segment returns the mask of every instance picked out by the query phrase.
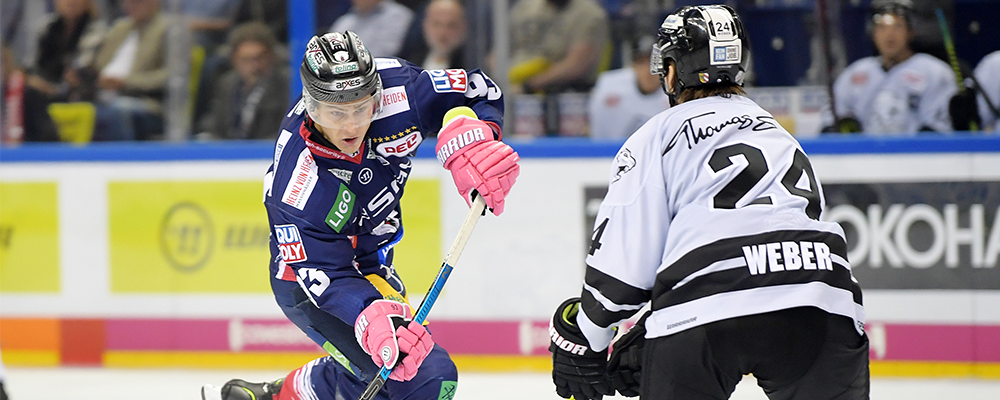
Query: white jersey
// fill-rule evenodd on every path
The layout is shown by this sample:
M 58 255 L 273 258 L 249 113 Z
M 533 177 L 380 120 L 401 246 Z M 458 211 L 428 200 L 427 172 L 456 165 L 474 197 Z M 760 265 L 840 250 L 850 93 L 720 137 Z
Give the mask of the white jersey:
M 993 106 L 1000 108 L 1000 51 L 995 51 L 982 59 L 977 66 L 974 72 L 976 79 L 981 86 L 984 93 L 980 93 L 978 97 L 978 111 L 983 123 L 982 130 L 994 131 L 998 129 L 997 123 L 998 117 L 989 106 L 983 95 L 988 95 Z
M 625 138 L 634 132 L 650 118 L 670 107 L 669 97 L 660 90 L 656 90 L 649 94 L 642 94 L 639 89 L 634 68 L 629 67 L 604 72 L 599 75 L 595 86 L 590 95 L 589 102 L 590 134 L 591 138 Z
M 958 91 L 953 70 L 944 62 L 926 54 L 918 53 L 885 72 L 880 57 L 867 57 L 854 62 L 838 76 L 834 84 L 837 114 L 840 118 L 853 117 L 859 121 L 863 132 L 873 135 L 889 135 L 912 134 L 922 130 L 932 130 L 938 132 L 951 132 L 952 127 L 948 110 L 949 100 Z M 833 117 L 827 106 L 823 116 L 823 126 L 833 126 Z
M 607 195 L 600 206 L 590 249 L 578 323 L 594 350 L 608 346 L 614 333 L 610 330 L 651 301 L 652 313 L 646 322 L 647 338 L 661 337 L 720 320 L 803 306 L 812 306 L 854 319 L 860 332 L 864 319 L 860 289 L 850 271 L 844 234 L 839 224 L 819 220 L 825 201 L 808 159 L 795 139 L 758 105 L 744 96 L 712 97 L 685 102 L 652 118 L 627 140 L 614 159 Z

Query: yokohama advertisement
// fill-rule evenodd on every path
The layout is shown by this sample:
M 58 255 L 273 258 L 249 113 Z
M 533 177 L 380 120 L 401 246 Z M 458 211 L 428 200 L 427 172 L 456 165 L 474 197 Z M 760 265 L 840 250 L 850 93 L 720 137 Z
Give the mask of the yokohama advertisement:
M 1000 270 L 997 265 L 1000 254 L 1000 224 L 998 220 L 1000 203 L 1000 182 L 988 182 L 837 184 L 823 186 L 828 203 L 824 219 L 841 223 L 848 237 L 849 257 L 855 276 L 865 289 L 977 289 L 1000 290 Z

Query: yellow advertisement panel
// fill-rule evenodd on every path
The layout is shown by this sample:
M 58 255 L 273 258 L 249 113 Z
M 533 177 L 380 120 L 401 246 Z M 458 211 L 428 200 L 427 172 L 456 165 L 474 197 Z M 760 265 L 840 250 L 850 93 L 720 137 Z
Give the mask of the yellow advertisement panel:
M 57 188 L 56 183 L 0 183 L 0 292 L 60 292 L 60 284 Z
M 267 275 L 269 258 L 267 217 L 262 202 L 261 181 L 161 181 L 157 182 L 110 182 L 108 188 L 111 277 L 112 292 L 195 292 L 270 293 Z
M 441 208 L 439 179 L 409 179 L 401 203 L 404 228 L 404 238 L 395 249 L 394 261 L 395 269 L 406 284 L 408 293 L 426 293 L 437 273 L 443 260 L 441 249 Z
M 160 182 L 111 182 L 108 187 L 111 276 L 111 288 L 113 292 L 269 293 L 268 266 L 270 255 L 268 248 L 269 228 L 261 196 L 261 183 L 257 181 L 164 181 Z M 402 200 L 405 232 L 405 237 L 396 250 L 395 265 L 409 288 L 417 293 L 425 292 L 440 265 L 440 206 L 438 180 L 409 180 Z

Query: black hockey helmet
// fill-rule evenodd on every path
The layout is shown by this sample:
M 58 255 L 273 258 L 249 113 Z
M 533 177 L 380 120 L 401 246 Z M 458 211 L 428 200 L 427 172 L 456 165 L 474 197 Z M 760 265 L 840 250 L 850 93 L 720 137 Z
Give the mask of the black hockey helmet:
M 901 17 L 905 20 L 908 27 L 912 28 L 913 19 L 915 10 L 911 0 L 873 0 L 871 4 L 871 17 L 869 25 L 869 35 L 871 27 L 881 19 L 888 15 Z
M 685 6 L 676 10 L 665 18 L 658 31 L 658 39 L 652 50 L 650 65 L 650 73 L 660 76 L 664 92 L 673 99 L 685 89 L 705 85 L 732 84 L 742 86 L 745 74 L 749 67 L 750 45 L 744 26 L 740 18 L 732 8 L 726 5 L 708 5 L 706 6 Z M 675 63 L 677 83 L 673 93 L 668 92 L 666 83 L 667 67 L 671 61 Z
M 374 102 L 376 115 L 381 107 L 382 82 L 371 54 L 364 45 L 358 35 L 351 31 L 327 33 L 321 36 L 313 36 L 308 43 L 300 68 L 300 73 L 303 86 L 303 97 L 307 111 L 315 121 L 319 122 L 323 119 L 313 114 L 322 103 L 334 105 L 340 103 L 350 103 L 371 98 Z

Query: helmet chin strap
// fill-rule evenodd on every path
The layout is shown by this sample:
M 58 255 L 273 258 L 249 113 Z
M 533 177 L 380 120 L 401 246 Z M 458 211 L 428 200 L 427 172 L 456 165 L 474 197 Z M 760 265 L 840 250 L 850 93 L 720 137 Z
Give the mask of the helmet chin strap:
M 677 87 L 676 81 L 671 85 L 667 83 L 667 76 L 659 75 L 661 86 L 664 92 L 668 97 L 669 103 L 672 108 L 677 105 L 676 85 Z M 670 87 L 670 86 L 673 86 L 673 92 Z

